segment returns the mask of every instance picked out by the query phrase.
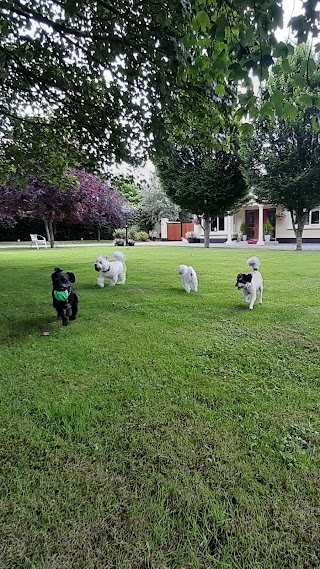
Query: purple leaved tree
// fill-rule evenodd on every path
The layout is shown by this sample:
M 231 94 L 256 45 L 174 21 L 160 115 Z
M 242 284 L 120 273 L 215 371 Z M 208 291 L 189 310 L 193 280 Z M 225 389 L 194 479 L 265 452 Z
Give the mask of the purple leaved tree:
M 51 247 L 54 247 L 54 236 L 53 223 L 59 221 L 65 221 L 69 223 L 77 223 L 80 218 L 78 210 L 81 194 L 78 181 L 74 176 L 68 176 L 68 185 L 63 191 L 59 188 L 51 185 L 45 182 L 39 177 L 28 177 L 26 188 L 21 190 L 0 188 L 0 209 L 4 215 L 11 216 L 16 219 L 18 218 L 41 219 L 44 223 L 47 237 Z
M 122 206 L 129 205 L 127 200 L 120 195 L 119 191 L 112 188 L 108 182 L 102 182 L 94 176 L 83 171 L 72 171 L 71 173 L 79 180 L 81 196 L 78 210 L 78 214 L 82 223 L 86 225 L 97 227 L 97 237 L 99 242 L 101 238 L 101 228 L 106 227 L 112 229 L 123 225 L 125 217 L 122 211 Z
M 124 215 L 121 208 L 127 204 L 127 200 L 121 196 L 119 192 L 111 188 L 108 183 L 102 182 L 95 176 L 82 171 L 67 171 L 63 189 L 47 183 L 40 177 L 28 177 L 26 188 L 19 190 L 4 187 L 0 187 L 0 221 L 5 220 L 8 224 L 19 218 L 40 219 L 44 222 L 46 234 L 51 247 L 54 247 L 54 233 L 53 226 L 54 222 L 81 223 L 97 227 L 99 241 L 102 227 L 116 228 L 122 225 L 124 221 Z

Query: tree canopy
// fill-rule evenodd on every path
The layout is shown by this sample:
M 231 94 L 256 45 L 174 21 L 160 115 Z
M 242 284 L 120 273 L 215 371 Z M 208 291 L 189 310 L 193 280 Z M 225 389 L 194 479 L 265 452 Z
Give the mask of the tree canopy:
M 173 203 L 163 189 L 159 177 L 154 173 L 149 182 L 142 187 L 142 195 L 136 218 L 141 226 L 148 231 L 151 231 L 156 223 L 160 222 L 161 218 L 167 218 L 171 220 L 177 220 L 180 218 L 181 208 L 177 205 Z
M 190 211 L 205 220 L 205 246 L 209 246 L 209 223 L 212 218 L 225 215 L 230 211 L 235 209 L 243 203 L 247 194 L 247 187 L 240 168 L 240 160 L 236 148 L 232 148 L 229 152 L 222 151 L 216 152 L 207 152 L 197 147 L 180 147 L 176 145 L 172 147 L 171 155 L 160 159 L 157 164 L 158 172 L 164 188 L 166 192 L 173 202 Z
M 82 224 L 96 227 L 98 239 L 100 239 L 100 231 L 102 227 L 114 228 L 124 222 L 125 217 L 122 211 L 122 206 L 129 204 L 119 193 L 116 189 L 112 189 L 106 182 L 102 182 L 99 178 L 84 171 L 73 171 L 66 173 L 69 181 L 68 188 L 63 191 L 60 187 L 51 184 L 39 176 L 29 176 L 26 180 L 25 187 L 21 189 L 9 188 L 5 186 L 0 188 L 0 221 L 11 225 L 16 218 L 41 219 L 44 223 L 49 244 L 54 248 L 54 223 L 62 221 L 71 224 Z
M 246 178 L 253 191 L 262 201 L 282 206 L 290 211 L 297 242 L 297 249 L 301 249 L 303 228 L 308 219 L 310 210 L 320 205 L 320 147 L 319 136 L 312 127 L 312 123 L 317 120 L 320 92 L 320 75 L 317 69 L 317 60 L 308 46 L 298 46 L 289 60 L 290 67 L 285 73 L 271 77 L 267 87 L 271 95 L 277 92 L 285 102 L 296 110 L 293 114 L 282 113 L 280 117 L 259 119 L 255 121 L 254 135 L 244 143 L 242 152 L 246 165 Z M 308 84 L 304 85 L 299 80 L 302 71 L 308 69 Z
M 141 159 L 151 144 L 158 146 L 165 141 L 163 115 L 168 112 L 173 116 L 178 104 L 187 104 L 181 93 L 187 91 L 191 100 L 191 106 L 196 117 L 199 88 L 211 98 L 223 115 L 229 104 L 234 85 L 244 81 L 248 88 L 242 99 L 240 113 L 255 110 L 255 98 L 250 77 L 250 71 L 265 79 L 270 65 L 286 66 L 290 47 L 275 41 L 274 31 L 282 22 L 282 10 L 280 0 L 265 0 L 259 3 L 248 0 L 170 0 L 115 0 L 8 0 L 0 0 L 0 25 L 2 37 L 0 48 L 1 75 L 0 112 L 0 125 L 6 132 L 13 120 L 27 121 L 30 114 L 40 117 L 53 115 L 60 127 L 76 134 L 82 148 L 97 162 L 98 156 L 111 161 Z M 307 33 L 317 33 L 318 13 L 315 0 L 304 0 L 302 14 L 292 22 L 300 39 L 304 39 Z

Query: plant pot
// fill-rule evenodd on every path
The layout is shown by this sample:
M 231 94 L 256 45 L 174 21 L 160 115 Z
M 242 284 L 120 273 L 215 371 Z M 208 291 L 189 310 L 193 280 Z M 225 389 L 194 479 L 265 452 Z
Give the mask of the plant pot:
M 242 235 L 242 241 L 247 241 L 247 235 L 243 234 L 245 235 Z
M 271 235 L 269 234 L 264 236 L 264 241 L 266 242 L 270 242 L 271 238 Z

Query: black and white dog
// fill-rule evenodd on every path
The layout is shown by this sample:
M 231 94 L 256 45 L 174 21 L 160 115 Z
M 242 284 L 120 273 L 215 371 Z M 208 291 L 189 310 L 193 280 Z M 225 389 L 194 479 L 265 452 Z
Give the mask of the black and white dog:
M 63 272 L 60 268 L 56 268 L 51 276 L 53 288 L 52 292 L 53 306 L 56 309 L 58 317 L 61 317 L 63 326 L 69 325 L 69 320 L 75 320 L 78 312 L 78 297 L 76 292 L 72 285 L 75 281 L 75 275 L 71 272 Z
M 262 305 L 263 279 L 261 273 L 259 272 L 260 262 L 258 257 L 254 256 L 247 259 L 247 264 L 254 270 L 248 274 L 241 273 L 237 275 L 237 280 L 235 285 L 238 289 L 243 291 L 243 296 L 245 302 L 249 303 L 249 309 L 253 310 L 256 299 L 257 293 L 259 291 L 260 298 L 259 301 Z M 248 297 L 250 294 L 250 300 Z

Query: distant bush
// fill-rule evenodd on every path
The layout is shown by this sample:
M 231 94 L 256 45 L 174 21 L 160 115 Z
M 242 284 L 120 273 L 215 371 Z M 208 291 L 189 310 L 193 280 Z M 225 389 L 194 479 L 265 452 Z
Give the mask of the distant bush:
M 140 231 L 136 233 L 135 238 L 136 241 L 147 241 L 149 238 L 148 232 Z
M 125 237 L 125 229 L 118 228 L 113 231 L 113 237 L 116 238 L 120 238 L 124 239 Z

